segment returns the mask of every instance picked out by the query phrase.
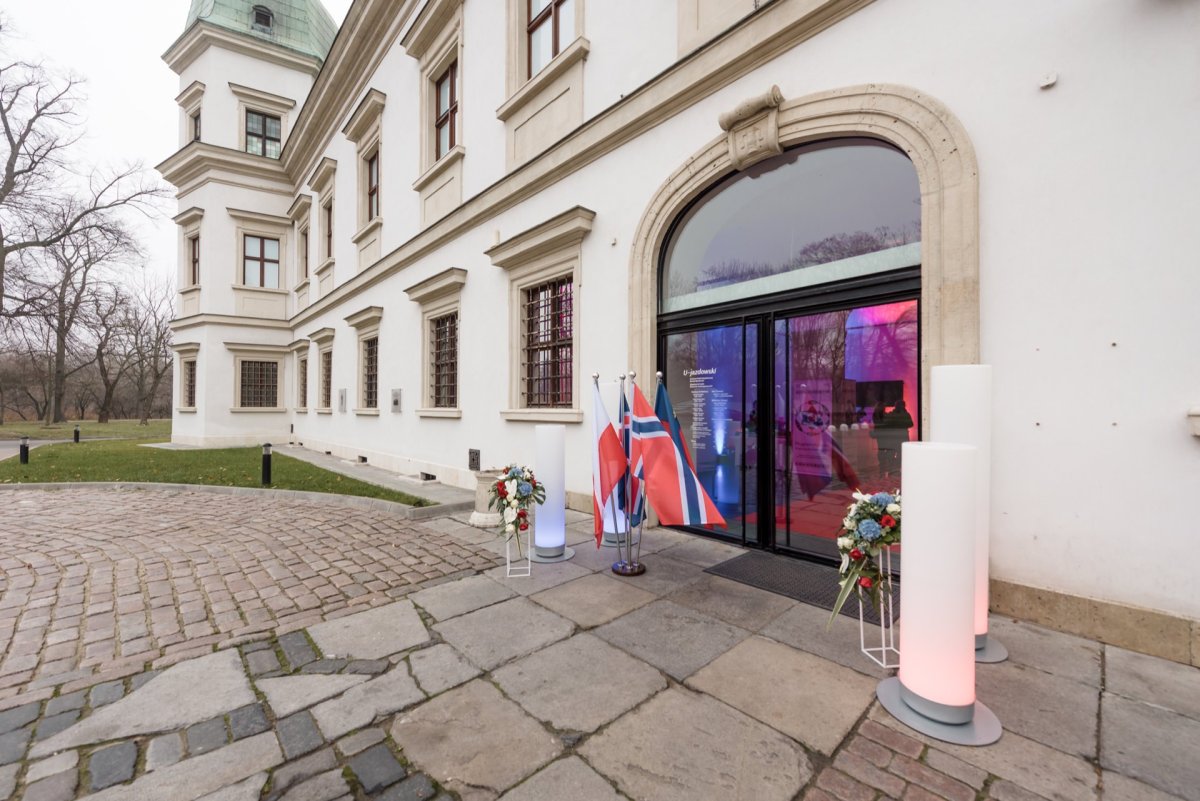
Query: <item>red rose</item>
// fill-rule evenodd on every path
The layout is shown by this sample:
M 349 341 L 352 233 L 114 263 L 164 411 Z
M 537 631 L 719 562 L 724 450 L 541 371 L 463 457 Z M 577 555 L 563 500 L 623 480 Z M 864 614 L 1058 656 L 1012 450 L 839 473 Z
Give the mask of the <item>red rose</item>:
M 521 531 L 525 531 L 529 528 L 529 524 L 527 522 L 524 522 L 520 523 L 519 528 Z
M 506 498 L 508 494 L 507 490 L 502 486 L 497 489 L 497 493 L 500 498 Z
M 851 550 L 849 555 L 852 560 L 858 561 L 864 558 L 864 554 L 859 548 L 855 548 Z
M 883 515 L 879 523 L 884 527 L 895 527 L 896 523 L 895 519 L 890 515 Z
M 859 586 L 865 589 L 869 589 L 873 586 L 873 582 L 871 578 L 864 576 L 859 579 Z
M 527 511 L 524 509 L 520 509 L 517 513 L 518 518 L 522 518 L 522 519 L 527 517 Z

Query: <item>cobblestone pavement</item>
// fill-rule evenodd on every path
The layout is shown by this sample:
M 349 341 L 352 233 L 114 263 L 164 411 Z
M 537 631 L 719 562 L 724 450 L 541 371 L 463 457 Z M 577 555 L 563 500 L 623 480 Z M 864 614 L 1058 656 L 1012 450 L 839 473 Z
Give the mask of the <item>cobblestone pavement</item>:
M 36 690 L 48 697 L 59 684 L 65 693 L 100 680 L 113 680 L 210 651 L 214 647 L 266 632 L 298 628 L 363 607 L 383 604 L 415 584 L 463 571 L 476 571 L 496 564 L 497 555 L 477 544 L 460 542 L 425 526 L 331 503 L 177 491 L 115 490 L 83 487 L 56 491 L 5 491 L 0 537 L 0 701 Z
M 999 743 L 983 748 L 956 747 L 925 738 L 892 719 L 873 698 L 880 672 L 858 652 L 858 625 L 847 617 L 826 628 L 828 612 L 704 573 L 737 549 L 669 531 L 646 532 L 644 577 L 616 578 L 607 569 L 614 555 L 587 545 L 589 527 L 575 518 L 567 542 L 581 545 L 571 562 L 535 565 L 531 578 L 506 579 L 502 567 L 415 584 L 385 603 L 284 633 L 263 632 L 206 646 L 203 654 L 157 670 L 8 701 L 0 714 L 0 796 L 26 801 L 153 799 L 157 801 L 824 801 L 1165 801 L 1172 798 L 1200 801 L 1200 739 L 1200 670 L 1009 620 L 993 618 L 992 633 L 1010 649 L 1010 661 L 977 668 L 978 697 L 998 713 L 1006 730 Z M 495 537 L 445 517 L 430 522 L 422 535 L 495 553 Z

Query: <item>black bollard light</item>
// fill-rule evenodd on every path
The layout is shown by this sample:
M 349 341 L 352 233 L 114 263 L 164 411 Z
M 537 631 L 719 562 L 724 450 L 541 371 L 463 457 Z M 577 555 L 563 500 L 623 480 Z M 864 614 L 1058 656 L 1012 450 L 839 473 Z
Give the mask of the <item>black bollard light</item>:
M 79 424 L 75 424 L 74 429 L 73 440 L 76 444 L 80 442 L 80 428 Z
M 270 443 L 265 443 L 262 448 L 262 484 L 265 486 L 271 484 L 271 451 L 272 447 Z
M 19 463 L 26 466 L 29 462 L 29 436 L 22 436 L 19 448 Z

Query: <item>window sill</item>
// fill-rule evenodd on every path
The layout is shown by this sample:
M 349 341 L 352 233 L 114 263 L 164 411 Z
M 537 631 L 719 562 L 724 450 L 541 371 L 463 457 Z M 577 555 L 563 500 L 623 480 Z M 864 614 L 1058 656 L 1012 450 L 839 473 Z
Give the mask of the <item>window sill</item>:
M 590 41 L 584 37 L 579 37 L 562 51 L 545 67 L 516 90 L 508 100 L 497 109 L 496 115 L 499 120 L 506 121 L 537 96 L 557 78 L 573 65 L 587 56 L 590 49 Z
M 194 414 L 198 411 L 196 407 L 177 407 L 175 412 L 186 414 Z
M 581 423 L 583 419 L 583 412 L 579 409 L 570 409 L 534 408 L 532 409 L 505 409 L 500 412 L 502 419 L 515 422 L 573 423 Z
M 369 221 L 356 233 L 352 236 L 352 242 L 358 244 L 384 225 L 382 216 L 377 216 Z
M 465 155 L 465 147 L 461 144 L 455 146 L 432 165 L 413 183 L 412 188 L 416 191 L 421 191 L 456 163 L 463 159 Z
M 303 414 L 307 414 L 309 410 L 307 407 L 295 407 L 294 412 Z
M 418 408 L 415 413 L 420 417 L 429 418 L 447 418 L 458 419 L 462 417 L 462 411 L 458 408 Z
M 268 414 L 279 413 L 284 413 L 288 410 L 283 407 L 230 407 L 230 413 Z
M 374 417 L 378 417 L 380 413 L 379 409 L 353 409 L 354 413 L 359 416 Z
M 302 292 L 308 288 L 310 283 L 310 279 L 306 277 L 301 281 L 294 287 L 294 291 L 298 294 Z
M 317 415 L 331 415 L 333 410 L 330 408 L 319 408 L 315 410 Z
M 260 287 L 237 284 L 232 284 L 235 290 L 268 294 L 283 295 L 287 295 L 289 290 L 281 288 L 276 288 Z
M 179 290 L 179 295 L 185 295 L 200 292 L 201 288 L 201 284 L 196 284 L 184 287 Z
M 327 258 L 319 264 L 316 270 L 316 274 L 320 277 L 325 273 L 332 270 L 335 262 L 334 257 L 327 257 Z

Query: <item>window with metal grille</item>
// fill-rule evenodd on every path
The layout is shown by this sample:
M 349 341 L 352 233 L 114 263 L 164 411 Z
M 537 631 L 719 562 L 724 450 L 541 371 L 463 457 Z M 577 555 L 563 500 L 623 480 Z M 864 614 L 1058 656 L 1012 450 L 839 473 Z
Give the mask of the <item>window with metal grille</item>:
M 430 320 L 430 391 L 432 406 L 436 408 L 457 408 L 457 338 L 458 316 L 456 312 Z
M 528 56 L 527 60 L 528 77 L 532 77 L 542 70 L 561 50 L 564 46 L 569 44 L 575 39 L 575 15 L 574 0 L 528 0 L 527 45 Z
M 247 286 L 273 288 L 279 288 L 279 240 L 257 236 L 245 235 L 244 240 L 244 259 L 243 284 Z
M 573 333 L 573 277 L 568 275 L 523 290 L 523 344 L 522 351 L 523 399 L 525 407 L 572 407 Z
M 190 260 L 190 285 L 195 286 L 200 283 L 200 270 L 199 266 L 200 258 L 200 238 L 198 234 L 189 238 Z
M 186 408 L 194 408 L 196 404 L 196 369 L 197 365 L 194 360 L 183 361 L 183 401 L 182 405 Z
M 362 340 L 362 362 L 363 368 L 362 391 L 362 398 L 363 408 L 368 409 L 378 408 L 378 337 L 372 337 Z
M 281 148 L 281 118 L 253 111 L 247 110 L 245 121 L 246 152 L 255 155 L 265 156 L 275 159 L 280 158 Z
M 278 386 L 278 363 L 274 361 L 255 361 L 245 360 L 241 362 L 240 406 L 244 408 L 277 408 Z
M 320 395 L 320 408 L 325 409 L 331 409 L 332 392 L 331 388 L 332 384 L 331 376 L 332 372 L 332 350 L 326 350 L 321 353 Z
M 297 407 L 302 408 L 306 408 L 308 404 L 308 358 L 303 358 L 298 360 L 297 370 L 298 374 L 297 401 Z
M 457 62 L 453 62 L 435 83 L 435 137 L 436 147 L 435 158 L 439 159 L 456 145 L 456 123 L 458 107 L 457 78 Z

